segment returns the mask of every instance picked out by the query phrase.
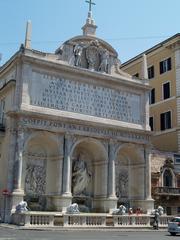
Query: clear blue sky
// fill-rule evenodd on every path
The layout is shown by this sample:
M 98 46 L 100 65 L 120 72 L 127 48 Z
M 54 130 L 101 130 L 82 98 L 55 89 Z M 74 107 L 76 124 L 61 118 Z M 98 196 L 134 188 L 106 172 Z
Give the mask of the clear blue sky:
M 116 49 L 119 54 L 119 58 L 123 62 L 129 59 L 180 31 L 180 0 L 94 0 L 97 6 L 93 6 L 93 16 L 98 27 L 97 32 L 97 36 L 107 41 Z M 42 51 L 50 52 L 54 52 L 62 42 L 67 40 L 72 37 L 82 33 L 81 28 L 84 24 L 87 16 L 88 8 L 88 4 L 83 0 L 0 0 L 0 52 L 2 55 L 1 65 L 11 57 L 19 48 L 20 44 L 24 42 L 26 22 L 28 20 L 32 20 L 32 48 Z

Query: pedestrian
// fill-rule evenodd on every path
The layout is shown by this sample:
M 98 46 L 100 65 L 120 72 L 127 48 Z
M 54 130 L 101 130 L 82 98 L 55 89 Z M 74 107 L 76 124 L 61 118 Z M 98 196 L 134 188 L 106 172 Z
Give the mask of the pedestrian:
M 154 224 L 153 225 L 154 229 L 158 230 L 159 228 L 159 212 L 156 208 L 154 218 Z

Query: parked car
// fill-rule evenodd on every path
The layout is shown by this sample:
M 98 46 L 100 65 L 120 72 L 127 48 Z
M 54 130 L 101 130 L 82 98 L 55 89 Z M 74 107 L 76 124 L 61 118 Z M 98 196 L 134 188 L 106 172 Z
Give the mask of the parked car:
M 180 233 L 180 217 L 174 217 L 168 224 L 168 232 L 173 236 L 174 236 L 178 233 Z

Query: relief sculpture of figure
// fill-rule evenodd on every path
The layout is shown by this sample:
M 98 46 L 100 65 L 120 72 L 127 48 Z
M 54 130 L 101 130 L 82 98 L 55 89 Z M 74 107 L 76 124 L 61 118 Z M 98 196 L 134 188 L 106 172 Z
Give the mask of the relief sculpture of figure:
M 93 70 L 91 71 L 97 70 L 96 67 L 98 63 L 99 55 L 99 44 L 98 40 L 94 40 L 92 41 L 91 41 L 89 45 L 86 49 L 86 58 L 88 65 L 88 69 Z
M 99 69 L 99 71 L 107 73 L 108 69 L 109 56 L 109 52 L 105 49 L 102 49 L 100 52 L 100 63 L 98 71 Z
M 78 194 L 82 194 L 84 190 L 85 190 L 89 183 L 91 179 L 91 173 L 88 171 L 87 164 L 82 158 L 83 158 L 83 155 L 80 155 L 78 159 L 73 163 L 72 183 L 72 188 L 73 194 L 78 195 Z
M 31 193 L 35 193 L 36 191 L 36 184 L 37 186 L 36 182 L 35 169 L 36 168 L 32 165 L 28 164 L 26 168 L 25 186 L 26 192 Z
M 81 60 L 83 49 L 83 43 L 81 42 L 80 44 L 76 44 L 74 48 L 74 55 L 75 59 L 74 64 L 76 66 L 81 66 Z

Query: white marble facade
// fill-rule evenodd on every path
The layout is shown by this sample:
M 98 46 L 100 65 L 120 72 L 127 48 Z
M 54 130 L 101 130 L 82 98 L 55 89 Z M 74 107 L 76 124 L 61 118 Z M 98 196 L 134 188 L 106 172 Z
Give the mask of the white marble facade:
M 5 132 L 1 139 L 1 155 L 0 164 L 6 168 L 0 179 L 0 189 L 6 188 L 11 193 L 7 198 L 7 214 L 11 213 L 19 202 L 24 199 L 28 202 L 30 210 L 50 210 L 65 211 L 72 202 L 77 202 L 81 211 L 98 212 L 110 212 L 120 204 L 124 204 L 133 208 L 141 207 L 145 212 L 153 208 L 153 202 L 151 198 L 150 163 L 149 158 L 150 136 L 148 121 L 148 98 L 149 86 L 147 81 L 134 79 L 129 75 L 119 70 L 120 63 L 116 52 L 109 44 L 95 36 L 88 35 L 87 33 L 69 40 L 56 50 L 55 54 L 48 54 L 32 50 L 29 45 L 23 48 L 1 68 L 0 75 L 1 82 L 0 97 L 6 101 L 6 123 Z M 3 196 L 1 196 L 1 213 L 3 213 Z

